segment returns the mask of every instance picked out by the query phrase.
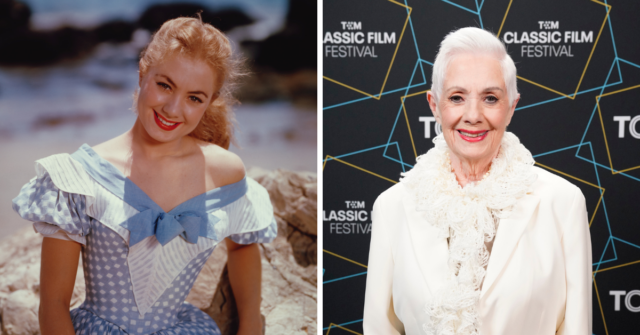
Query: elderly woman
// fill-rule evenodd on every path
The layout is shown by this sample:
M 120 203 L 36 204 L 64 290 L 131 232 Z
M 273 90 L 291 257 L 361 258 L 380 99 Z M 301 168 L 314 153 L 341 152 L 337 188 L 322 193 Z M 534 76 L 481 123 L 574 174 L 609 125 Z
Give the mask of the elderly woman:
M 577 187 L 557 176 L 536 167 L 531 154 L 512 133 L 506 132 L 519 98 L 516 86 L 516 69 L 503 44 L 493 34 L 477 28 L 464 28 L 446 35 L 434 63 L 431 91 L 426 95 L 431 109 L 443 133 L 434 139 L 435 147 L 419 158 L 414 168 L 405 174 L 400 183 L 381 193 L 373 207 L 373 222 L 364 313 L 364 334 L 506 334 L 533 335 L 556 334 L 591 334 L 591 244 L 584 197 Z

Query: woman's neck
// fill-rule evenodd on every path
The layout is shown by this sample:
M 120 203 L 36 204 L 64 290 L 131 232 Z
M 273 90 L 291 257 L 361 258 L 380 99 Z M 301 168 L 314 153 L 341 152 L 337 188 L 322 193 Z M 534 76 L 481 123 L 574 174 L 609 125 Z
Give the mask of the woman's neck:
M 151 137 L 144 128 L 140 121 L 136 120 L 134 126 L 124 135 L 131 144 L 131 148 L 137 155 L 141 155 L 147 158 L 153 159 L 157 159 L 170 156 L 179 156 L 184 154 L 190 144 L 188 139 L 184 136 L 171 142 L 160 142 Z
M 452 168 L 458 182 L 461 187 L 465 187 L 469 183 L 481 181 L 486 175 L 489 172 L 493 158 L 497 156 L 499 149 L 495 153 L 485 158 L 477 160 L 470 160 L 462 158 L 450 151 L 447 152 L 449 156 Z

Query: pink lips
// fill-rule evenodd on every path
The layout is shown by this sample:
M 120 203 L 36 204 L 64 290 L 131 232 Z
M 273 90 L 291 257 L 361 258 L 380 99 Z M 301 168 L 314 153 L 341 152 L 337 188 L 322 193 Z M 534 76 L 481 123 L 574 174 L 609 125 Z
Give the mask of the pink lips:
M 469 142 L 478 142 L 483 140 L 488 134 L 488 130 L 482 130 L 474 131 L 462 129 L 457 129 L 457 131 L 462 139 Z M 472 137 L 462 134 L 465 133 L 474 135 L 479 134 L 483 134 L 483 135 Z

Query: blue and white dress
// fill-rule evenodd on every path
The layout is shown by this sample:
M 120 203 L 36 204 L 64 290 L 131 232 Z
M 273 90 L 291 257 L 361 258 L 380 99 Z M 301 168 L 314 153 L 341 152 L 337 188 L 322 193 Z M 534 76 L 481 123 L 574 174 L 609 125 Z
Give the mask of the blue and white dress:
M 271 242 L 277 236 L 277 226 L 267 191 L 253 179 L 247 178 L 235 183 L 211 190 L 184 202 L 166 213 L 139 188 L 116 168 L 85 144 L 72 154 L 58 154 L 36 161 L 36 176 L 24 186 L 13 202 L 13 208 L 23 218 L 34 222 L 34 229 L 45 236 L 57 237 L 61 235 L 82 244 L 82 255 L 86 289 L 86 300 L 80 306 L 70 312 L 76 334 L 219 334 L 220 330 L 209 316 L 184 300 L 214 247 L 226 237 L 242 244 Z

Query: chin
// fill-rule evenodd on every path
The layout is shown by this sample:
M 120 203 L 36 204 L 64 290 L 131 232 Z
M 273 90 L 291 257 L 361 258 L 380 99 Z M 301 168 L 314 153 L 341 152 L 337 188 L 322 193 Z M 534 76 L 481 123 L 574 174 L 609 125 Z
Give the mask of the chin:
M 175 129 L 170 131 L 166 131 L 161 129 L 156 125 L 154 119 L 142 125 L 142 127 L 149 137 L 154 140 L 161 143 L 166 143 L 174 141 L 187 135 L 184 132 L 184 123 Z
M 172 135 L 168 136 L 167 134 L 157 133 L 158 132 L 154 133 L 148 133 L 151 138 L 156 141 L 162 143 L 166 143 L 174 141 L 177 139 L 182 137 L 183 136 L 178 136 Z

